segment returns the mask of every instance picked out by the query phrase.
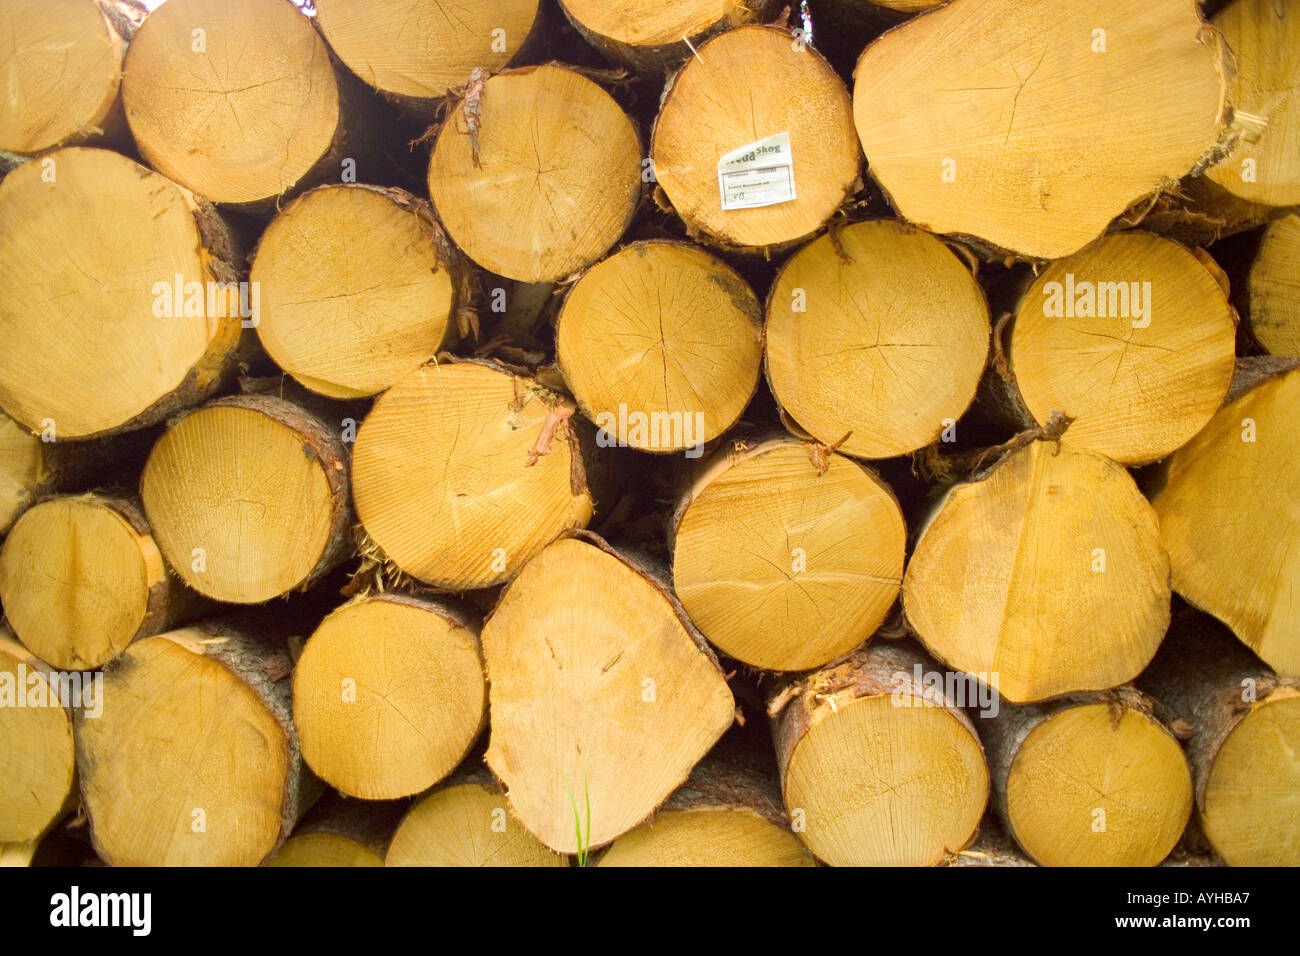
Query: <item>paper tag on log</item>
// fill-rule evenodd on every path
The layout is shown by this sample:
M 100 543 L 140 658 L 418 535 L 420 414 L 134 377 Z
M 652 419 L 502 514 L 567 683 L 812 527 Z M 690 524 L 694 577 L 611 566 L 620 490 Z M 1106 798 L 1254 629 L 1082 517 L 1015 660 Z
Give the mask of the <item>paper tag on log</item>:
M 717 164 L 722 208 L 726 210 L 762 207 L 794 200 L 796 197 L 789 132 L 783 132 L 741 147 L 724 155 Z

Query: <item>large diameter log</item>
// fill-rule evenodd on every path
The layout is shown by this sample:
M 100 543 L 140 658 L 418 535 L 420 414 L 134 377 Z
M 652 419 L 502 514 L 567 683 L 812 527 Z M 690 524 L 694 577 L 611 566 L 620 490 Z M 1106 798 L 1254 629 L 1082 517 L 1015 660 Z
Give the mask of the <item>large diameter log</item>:
M 656 179 L 693 236 L 731 247 L 780 247 L 802 240 L 817 231 L 858 187 L 860 152 L 853 132 L 850 99 L 843 83 L 821 56 L 780 28 L 752 25 L 725 32 L 706 43 L 669 82 L 653 132 L 651 152 Z M 782 196 L 771 196 L 772 205 L 751 205 L 754 197 L 729 194 L 729 208 L 724 208 L 719 169 L 722 157 L 781 134 L 788 134 L 788 145 L 769 153 L 775 166 L 788 170 Z
M 791 831 L 773 775 L 764 767 L 755 767 L 739 761 L 715 758 L 712 754 L 704 759 L 648 822 L 616 839 L 597 863 L 603 867 L 761 867 L 816 866 L 814 858 Z
M 692 55 L 692 50 L 719 32 L 763 19 L 775 4 L 772 0 L 695 0 L 666 4 L 651 0 L 561 0 L 560 7 L 580 34 L 613 62 L 639 72 L 665 72 L 678 66 Z
M 319 0 L 315 3 L 316 21 L 334 53 L 366 83 L 415 112 L 426 113 L 450 91 L 468 81 L 475 67 L 496 73 L 517 58 L 539 22 L 539 0 L 499 0 L 490 4 L 478 3 L 445 4 L 434 0 L 421 0 L 413 4 L 407 0 Z
M 63 670 L 88 670 L 104 665 L 134 640 L 176 626 L 187 612 L 197 611 L 196 601 L 169 572 L 138 502 L 96 494 L 48 499 L 24 513 L 0 547 L 0 598 L 8 620 L 19 639 L 41 659 Z
M 436 138 L 429 165 L 428 186 L 438 216 L 457 245 L 480 266 L 511 279 L 529 283 L 556 281 L 597 261 L 621 237 L 637 208 L 641 190 L 641 144 L 637 129 L 615 100 L 600 86 L 570 68 L 550 64 L 509 70 L 471 85 L 464 101 L 454 107 Z
M 700 249 L 676 241 L 635 242 L 590 269 L 571 287 L 557 319 L 556 348 L 558 365 L 582 412 L 601 428 L 600 442 L 655 452 L 687 451 L 698 458 L 704 445 L 735 424 L 757 388 L 762 360 L 762 307 L 746 282 L 721 260 Z
M 553 544 L 523 567 L 484 626 L 482 637 L 490 684 L 491 735 L 486 762 L 507 787 L 511 807 L 526 827 L 551 848 L 568 854 L 603 845 L 642 822 L 680 783 L 735 719 L 734 701 L 718 665 L 667 591 L 650 576 L 595 540 L 567 538 Z
M 336 433 L 321 419 L 292 403 L 268 395 L 244 395 L 219 399 L 179 419 L 158 441 L 145 465 L 141 480 L 141 495 L 148 520 L 165 559 L 187 585 L 209 598 L 232 603 L 255 604 L 307 585 L 333 567 L 350 552 L 347 453 Z
M 238 632 L 218 623 L 174 631 L 137 641 L 103 670 L 103 714 L 78 713 L 75 726 L 82 799 L 97 853 L 112 866 L 247 866 L 260 864 L 288 834 L 318 793 L 318 784 L 303 765 L 290 715 L 287 652 L 264 635 Z
M 669 526 L 674 589 L 691 619 L 709 641 L 726 654 L 754 667 L 783 671 L 803 671 L 835 660 L 869 638 L 884 620 L 899 594 L 907 530 L 893 491 L 873 472 L 853 460 L 831 452 L 819 463 L 810 444 L 783 437 L 723 448 L 704 464 L 679 501 Z
M 1300 214 L 1293 214 L 1275 221 L 1265 231 L 1255 260 L 1251 267 L 1247 285 L 1249 301 L 1249 324 L 1254 337 L 1270 354 L 1300 356 L 1300 238 Z
M 834 866 L 935 865 L 953 856 L 974 838 L 988 799 L 989 777 L 979 737 L 954 696 L 924 678 L 934 667 L 921 654 L 895 643 L 873 643 L 834 665 L 808 675 L 775 693 L 770 708 L 785 807 L 796 833 L 819 859 Z
M 1178 740 L 1153 714 L 1153 702 L 1130 687 L 1099 694 L 1072 695 L 1049 703 L 1019 706 L 1002 703 L 995 717 L 980 720 L 993 784 L 995 806 L 1019 845 L 1039 864 L 1051 866 L 1155 866 L 1175 847 L 1186 826 L 1193 806 L 1191 771 Z
M 272 360 L 308 388 L 331 398 L 348 399 L 374 395 L 436 355 L 446 339 L 464 295 L 467 272 L 436 223 L 428 203 L 398 190 L 358 185 L 331 185 L 312 190 L 290 203 L 269 225 L 259 244 L 250 275 L 261 301 L 257 335 Z
M 1027 257 L 1057 258 L 1077 251 L 1102 233 L 1111 220 L 1133 204 L 1216 157 L 1230 117 L 1227 53 L 1218 33 L 1205 25 L 1195 4 L 1181 0 L 1156 0 L 1136 6 L 1124 0 L 1080 4 L 1066 0 L 976 0 L 942 6 L 886 33 L 865 50 L 855 70 L 854 103 L 856 125 L 873 175 L 902 215 L 933 232 L 974 237 L 988 245 Z
M 986 363 L 990 330 L 988 306 L 979 285 L 954 253 L 934 237 L 906 225 L 884 220 L 858 223 L 811 242 L 788 260 L 773 285 L 767 305 L 766 374 L 774 395 L 789 416 L 821 442 L 851 456 L 876 459 L 897 456 L 932 443 L 955 424 L 973 400 Z
M 45 449 L 46 443 L 6 415 L 0 412 L 0 535 L 7 532 L 16 518 L 33 503 L 52 477 L 46 461 Z
M 1238 638 L 1280 674 L 1300 677 L 1300 550 L 1292 546 L 1300 530 L 1300 516 L 1293 505 L 1300 490 L 1300 449 L 1295 440 L 1300 399 L 1300 370 L 1265 382 L 1221 410 L 1195 438 L 1169 458 L 1153 496 L 1162 542 L 1170 557 L 1174 591 L 1230 626 Z
M 1229 90 L 1234 109 L 1249 114 L 1257 128 L 1249 135 L 1241 135 L 1228 156 L 1205 172 L 1205 177 L 1228 196 L 1229 205 L 1235 198 L 1252 207 L 1251 221 L 1264 222 L 1280 208 L 1300 206 L 1300 152 L 1295 144 L 1300 133 L 1300 65 L 1294 52 L 1300 47 L 1300 10 L 1280 0 L 1235 0 L 1215 15 L 1212 22 L 1235 54 L 1236 70 Z M 1217 197 L 1212 196 L 1204 211 L 1214 215 Z
M 347 799 L 331 792 L 320 799 L 307 814 L 294 832 L 264 864 L 270 867 L 382 867 L 389 842 L 405 808 L 405 801 L 374 802 Z
M 0 625 L 0 738 L 4 743 L 0 750 L 0 844 L 34 842 L 65 812 L 72 797 L 76 778 L 71 705 L 83 703 L 96 708 L 103 698 L 72 700 L 63 691 L 74 686 L 52 676 L 49 667 L 17 642 L 9 630 Z
M 14 0 L 6 5 L 6 16 L 0 24 L 0 75 L 6 77 L 5 109 L 0 113 L 0 150 L 31 155 L 58 146 L 101 139 L 107 134 L 123 131 L 119 96 L 126 41 L 134 26 L 131 17 L 109 16 L 109 11 L 128 10 L 132 5 L 119 0 Z M 131 11 L 132 16 L 143 16 L 142 8 Z
M 391 800 L 424 791 L 447 775 L 461 762 L 483 725 L 487 694 L 475 620 L 452 607 L 388 592 L 354 601 L 328 615 L 308 640 L 298 660 L 294 677 L 294 720 L 300 736 L 304 759 L 316 774 L 345 795 L 370 800 Z
M 24 164 L 0 181 L 0 337 L 23 361 L 0 364 L 0 404 L 12 419 L 50 440 L 88 437 L 153 424 L 212 393 L 232 366 L 241 323 L 230 236 L 213 209 L 173 183 L 112 151 L 69 147 Z
M 1187 752 L 1194 774 L 1196 806 L 1201 829 L 1219 856 L 1233 866 L 1300 866 L 1300 813 L 1295 812 L 1300 780 L 1296 754 L 1300 749 L 1300 681 L 1280 677 L 1259 663 L 1218 624 L 1198 615 L 1177 620 L 1165 645 L 1141 680 L 1141 686 L 1168 709 L 1167 713 L 1188 735 Z
M 570 417 L 573 409 L 533 380 L 492 365 L 468 362 L 432 364 L 410 373 L 380 397 L 358 430 L 353 463 L 353 490 L 358 516 L 368 535 L 400 570 L 430 585 L 456 591 L 494 586 L 508 580 L 525 562 L 565 530 L 587 526 L 594 506 L 584 458 L 591 440 Z
M 511 815 L 505 793 L 486 770 L 473 770 L 460 773 L 417 801 L 403 818 L 390 844 L 386 858 L 386 866 L 455 867 L 567 867 L 569 860 L 545 846 Z
M 280 195 L 320 168 L 344 134 L 339 84 L 325 42 L 290 0 L 170 0 L 146 17 L 126 55 L 123 97 L 127 119 L 142 156 L 158 171 L 216 203 L 254 204 Z
M 1035 702 L 1073 692 L 1108 689 L 1133 679 L 1151 659 L 1164 635 L 1170 616 L 1169 560 L 1159 540 L 1155 514 L 1124 467 L 1100 455 L 1047 441 L 1036 441 L 1006 456 L 983 478 L 958 485 L 947 493 L 921 532 L 903 581 L 903 602 L 908 622 L 936 658 L 989 684 L 1014 703 Z
M 1165 457 L 1193 437 L 1221 407 L 1232 379 L 1235 360 L 1236 315 L 1217 279 L 1194 254 L 1176 243 L 1144 232 L 1107 235 L 1077 254 L 1050 264 L 1029 287 L 1017 307 L 1010 348 L 1011 368 L 1018 396 L 1033 422 L 1045 426 L 1056 411 L 1072 417 L 1064 442 L 1104 454 L 1123 464 L 1144 464 Z

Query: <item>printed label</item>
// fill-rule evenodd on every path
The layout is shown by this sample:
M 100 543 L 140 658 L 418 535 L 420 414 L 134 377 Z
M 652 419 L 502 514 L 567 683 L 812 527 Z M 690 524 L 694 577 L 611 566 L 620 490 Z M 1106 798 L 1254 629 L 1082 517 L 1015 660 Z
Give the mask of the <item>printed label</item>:
M 757 142 L 745 145 L 724 155 L 718 163 L 718 174 L 722 208 L 726 210 L 762 207 L 794 200 L 796 197 L 789 132 L 773 135 Z

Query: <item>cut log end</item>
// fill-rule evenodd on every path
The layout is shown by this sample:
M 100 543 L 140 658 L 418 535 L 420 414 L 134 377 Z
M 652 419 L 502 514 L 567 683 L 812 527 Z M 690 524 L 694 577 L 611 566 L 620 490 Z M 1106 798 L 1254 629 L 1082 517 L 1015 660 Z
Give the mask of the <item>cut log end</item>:
M 1124 468 L 1103 456 L 1047 441 L 1036 441 L 1006 457 L 985 479 L 957 486 L 949 492 L 921 534 L 903 580 L 903 602 L 909 622 L 930 651 L 952 667 L 978 676 L 1016 704 L 1045 699 L 1072 692 L 1110 688 L 1133 679 L 1152 658 L 1168 626 L 1170 613 L 1169 562 L 1158 536 L 1155 515 Z
M 1039 864 L 1057 866 L 1152 866 L 1161 862 L 1177 843 L 1191 814 L 1193 796 L 1191 774 L 1178 741 L 1153 717 L 1134 708 L 1101 701 L 1062 708 L 1034 725 L 1017 748 L 1003 785 L 1008 823 L 1018 842 Z
M 41 439 L 7 416 L 0 412 L 0 534 L 7 532 L 17 517 L 33 503 L 51 476 L 46 463 L 45 447 Z
M 487 763 L 507 787 L 511 806 L 530 831 L 555 850 L 568 853 L 605 844 L 642 822 L 679 784 L 734 720 L 734 700 L 716 663 L 696 641 L 663 588 L 617 556 L 588 540 L 562 539 L 529 562 L 510 585 L 482 633 L 490 683 L 491 729 Z
M 854 73 L 855 122 L 872 173 L 902 215 L 934 232 L 978 237 L 993 246 L 1030 258 L 1058 258 L 1077 251 L 1102 233 L 1110 221 L 1136 201 L 1183 177 L 1221 146 L 1229 114 L 1227 53 L 1219 35 L 1204 24 L 1197 5 L 1183 0 L 1151 0 L 1136 16 L 1127 0 L 1103 0 L 1094 4 L 1043 4 L 1035 0 L 978 0 L 938 8 L 887 32 L 864 51 Z
M 298 799 L 302 768 L 287 714 L 287 690 L 272 684 L 261 667 L 268 664 L 269 647 L 214 628 L 193 628 L 139 640 L 104 670 L 104 711 L 97 717 L 78 714 L 76 732 L 83 801 L 97 852 L 109 865 L 258 865 L 274 850 L 302 811 Z
M 1107 236 L 1074 256 L 1052 264 L 1038 276 L 1019 303 L 1011 343 L 1011 365 L 1019 395 L 1033 419 L 1041 426 L 1057 411 L 1073 418 L 1063 441 L 1106 455 L 1124 464 L 1145 464 L 1167 456 L 1203 428 L 1224 401 L 1234 372 L 1236 315 L 1216 277 L 1188 249 L 1153 235 L 1136 232 Z
M 812 234 L 828 220 L 855 189 L 858 180 L 860 152 L 853 129 L 850 99 L 842 81 L 816 50 L 794 40 L 787 30 L 752 24 L 722 33 L 702 46 L 671 81 L 654 128 L 652 153 L 655 177 L 690 230 L 729 247 L 771 247 L 794 243 Z M 723 209 L 718 165 L 722 156 L 783 132 L 789 134 L 790 156 L 783 158 L 791 170 L 794 198 L 763 206 Z
M 317 23 L 332 49 L 349 68 L 372 87 L 421 109 L 467 81 L 475 67 L 496 73 L 514 59 L 528 39 L 539 16 L 539 0 L 498 0 L 492 4 L 470 3 L 450 7 L 434 2 L 412 4 L 407 0 L 319 0 L 315 5 Z
M 683 243 L 654 241 L 634 243 L 587 271 L 568 294 L 557 321 L 557 358 L 564 378 L 583 412 L 602 429 L 602 441 L 652 452 L 699 451 L 737 421 L 757 387 L 762 357 L 761 308 L 746 282 L 720 259 Z
M 53 699 L 59 690 L 45 675 L 49 668 L 14 640 L 8 630 L 0 626 L 0 739 L 6 742 L 0 750 L 0 843 L 26 843 L 37 840 L 62 814 L 72 793 L 75 776 L 72 718 L 70 712 Z
M 393 799 L 424 791 L 450 773 L 465 755 L 483 724 L 487 695 L 475 624 L 445 606 L 402 596 L 380 595 L 346 605 L 325 618 L 304 647 L 294 674 L 294 717 L 305 761 L 322 779 L 346 795 L 369 800 Z
M 755 667 L 785 671 L 799 671 L 823 665 L 866 641 L 882 622 L 899 594 L 907 533 L 900 509 L 890 489 L 865 467 L 840 455 L 827 455 L 825 470 L 819 470 L 806 443 L 780 439 L 755 445 L 741 454 L 723 450 L 707 467 L 682 502 L 671 535 L 674 588 L 695 625 L 721 651 Z
M 327 425 L 291 403 L 266 396 L 242 396 L 218 400 L 184 417 L 161 438 L 149 456 L 141 480 L 142 500 L 157 542 L 172 568 L 193 590 L 217 600 L 243 604 L 265 601 L 305 584 L 331 568 L 347 551 L 346 452 Z
M 0 403 L 11 417 L 50 440 L 80 438 L 150 424 L 212 391 L 228 366 L 240 334 L 240 313 L 210 289 L 210 272 L 216 260 L 197 221 L 198 207 L 182 189 L 121 155 L 106 150 L 74 148 L 55 151 L 12 171 L 0 184 L 0 329 L 8 346 L 26 359 L 0 365 Z
M 61 669 L 78 670 L 97 668 L 113 658 L 137 637 L 166 627 L 169 588 L 167 568 L 136 504 L 93 495 L 51 499 L 33 507 L 18 520 L 0 550 L 0 597 L 8 620 L 23 643 L 48 664 Z
M 821 442 L 854 457 L 883 458 L 901 455 L 942 438 L 973 401 L 985 363 L 991 330 L 985 297 L 967 268 L 938 239 L 900 223 L 879 221 L 856 224 L 811 242 L 788 260 L 773 285 L 767 308 L 766 369 L 774 396 L 791 417 Z
M 214 202 L 243 204 L 265 200 L 287 191 L 312 170 L 334 142 L 340 123 L 340 93 L 326 43 L 295 6 L 282 0 L 170 0 L 148 16 L 127 50 L 123 96 L 127 120 L 143 156 L 160 172 Z
M 561 422 L 544 455 L 534 451 L 547 428 L 554 400 L 530 380 L 490 365 L 468 362 L 429 365 L 410 373 L 380 397 L 358 431 L 354 453 L 353 492 L 359 517 L 371 539 L 405 572 L 426 583 L 453 590 L 488 587 L 508 580 L 528 559 L 566 529 L 585 527 L 593 512 L 592 494 L 587 486 L 578 430 Z
M 388 866 L 568 867 L 567 858 L 547 848 L 510 814 L 505 796 L 495 784 L 474 779 L 455 782 L 439 788 L 416 803 L 400 824 L 389 848 L 386 860 Z
M 1300 47 L 1300 11 L 1273 0 L 1238 0 L 1221 9 L 1212 20 L 1235 56 L 1236 68 L 1230 87 L 1231 101 L 1235 110 L 1250 117 L 1258 135 L 1242 135 L 1226 159 L 1207 170 L 1205 176 L 1235 198 L 1263 207 L 1265 216 L 1271 208 L 1300 205 L 1300 157 L 1294 140 L 1300 127 L 1300 67 L 1289 53 Z
M 118 102 L 125 42 L 95 3 L 84 0 L 14 0 L 6 5 L 6 15 L 0 27 L 0 75 L 8 76 L 6 109 L 0 113 L 0 149 L 20 154 L 33 154 L 61 145 L 92 139 L 106 132 L 115 112 L 120 126 L 121 111 Z
M 913 680 L 914 667 L 927 667 L 921 656 L 893 644 L 860 650 L 836 666 L 811 674 L 801 682 L 801 690 L 776 718 L 774 730 L 786 809 L 796 833 L 819 859 L 834 866 L 935 865 L 953 856 L 974 838 L 988 798 L 989 780 L 981 744 L 970 722 L 954 703 L 923 688 Z
M 641 189 L 641 144 L 635 126 L 614 99 L 598 85 L 573 70 L 552 64 L 507 70 L 470 89 L 465 100 L 452 111 L 435 140 L 428 173 L 430 195 L 439 217 L 458 246 L 481 267 L 523 283 L 559 281 L 598 260 L 621 237 L 637 207 Z
M 1293 214 L 1275 221 L 1265 231 L 1258 253 L 1249 273 L 1248 284 L 1250 327 L 1257 341 L 1271 354 L 1282 356 L 1300 356 L 1300 284 L 1295 277 L 1300 266 L 1300 214 Z
M 1201 432 L 1169 459 L 1152 502 L 1160 523 L 1161 540 L 1170 557 L 1174 591 L 1229 625 L 1239 638 L 1277 672 L 1300 677 L 1300 601 L 1295 583 L 1300 579 L 1300 550 L 1291 545 L 1300 529 L 1294 506 L 1300 451 L 1295 439 L 1300 411 L 1300 370 L 1268 380 L 1218 412 Z
M 1255 704 L 1225 738 L 1204 782 L 1202 822 L 1208 837 L 1228 863 L 1235 866 L 1300 866 L 1300 828 L 1297 824 L 1296 794 L 1300 792 L 1300 771 L 1294 756 L 1300 746 L 1300 690 L 1292 686 L 1281 688 Z
M 262 302 L 257 333 L 270 358 L 309 389 L 332 398 L 349 399 L 375 395 L 437 354 L 451 326 L 464 276 L 426 204 L 399 192 L 354 185 L 335 185 L 311 191 L 290 204 L 268 227 L 259 245 L 250 276 Z

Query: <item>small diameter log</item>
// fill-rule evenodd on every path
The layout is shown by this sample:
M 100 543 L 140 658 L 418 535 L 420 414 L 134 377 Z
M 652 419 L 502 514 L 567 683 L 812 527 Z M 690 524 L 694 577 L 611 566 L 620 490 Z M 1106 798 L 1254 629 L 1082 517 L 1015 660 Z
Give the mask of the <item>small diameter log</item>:
M 231 603 L 254 604 L 309 584 L 347 556 L 352 548 L 349 527 L 347 455 L 344 446 L 327 424 L 301 407 L 268 395 L 244 395 L 219 399 L 179 419 L 158 441 L 144 467 L 140 493 L 154 536 L 167 561 L 187 585 L 207 597 Z
M 986 363 L 990 331 L 989 311 L 984 295 L 967 267 L 939 239 L 892 220 L 858 223 L 813 241 L 790 258 L 774 281 L 767 305 L 766 374 L 775 397 L 788 414 L 819 441 L 853 457 L 877 459 L 901 455 L 938 440 L 952 428 L 973 400 Z
M 1300 206 L 1300 150 L 1296 149 L 1300 131 L 1300 64 L 1294 52 L 1300 47 L 1300 9 L 1279 0 L 1235 0 L 1215 15 L 1212 21 L 1235 55 L 1236 69 L 1229 88 L 1234 109 L 1249 117 L 1249 136 L 1243 129 L 1230 154 L 1204 174 L 1215 187 L 1201 211 L 1214 215 L 1222 195 L 1230 208 L 1250 204 L 1249 225 L 1266 221 L 1282 208 Z
M 418 114 L 428 114 L 448 92 L 466 83 L 476 67 L 496 73 L 517 58 L 539 22 L 539 0 L 498 0 L 490 4 L 471 2 L 450 5 L 428 0 L 316 0 L 316 21 L 334 53 L 362 80 L 402 106 Z
M 0 32 L 0 75 L 7 77 L 5 110 L 0 113 L 0 150 L 29 155 L 62 145 L 103 139 L 105 135 L 124 132 L 119 94 L 126 42 L 134 27 L 133 17 L 142 17 L 144 10 L 122 0 L 9 0 Z M 113 15 L 119 10 L 129 11 L 127 16 Z
M 123 97 L 127 120 L 142 155 L 155 169 L 215 203 L 248 204 L 268 200 L 289 190 L 335 156 L 341 159 L 348 152 L 333 147 L 345 136 L 339 85 L 326 43 L 290 0 L 170 0 L 146 17 L 126 55 Z
M 1268 380 L 1221 410 L 1199 434 L 1167 460 L 1152 499 L 1159 521 L 1161 542 L 1169 552 L 1174 590 L 1193 604 L 1220 619 L 1268 665 L 1286 676 L 1300 676 L 1300 550 L 1292 546 L 1300 525 L 1294 502 L 1300 491 L 1300 447 L 1296 441 L 1300 412 L 1300 370 Z
M 241 314 L 231 235 L 212 208 L 161 176 L 114 152 L 70 147 L 21 165 L 0 182 L 0 337 L 23 361 L 0 364 L 0 402 L 8 416 L 51 441 L 87 437 L 151 425 L 213 393 L 232 366 L 240 334 Z
M 711 756 L 702 761 L 648 822 L 616 839 L 597 863 L 603 867 L 761 867 L 816 866 L 814 858 L 791 831 L 773 775 L 757 768 Z
M 778 247 L 797 242 L 816 232 L 846 200 L 859 184 L 860 151 L 853 130 L 850 99 L 844 84 L 821 55 L 783 29 L 753 24 L 723 33 L 706 43 L 668 83 L 653 133 L 651 153 L 656 179 L 693 236 L 731 247 Z M 770 154 L 773 165 L 787 169 L 794 198 L 771 197 L 776 204 L 750 206 L 765 197 L 735 195 L 741 188 L 730 178 L 731 200 L 738 208 L 723 208 L 718 166 L 725 155 L 786 133 L 790 144 Z
M 404 801 L 378 802 L 350 800 L 331 792 L 317 801 L 294 832 L 264 864 L 270 867 L 382 867 L 389 842 L 406 806 Z
M 401 822 L 389 846 L 385 865 L 392 867 L 567 867 L 569 860 L 546 847 L 511 814 L 504 791 L 485 769 L 459 772 L 450 780 L 416 802 Z
M 53 478 L 46 462 L 46 443 L 4 414 L 0 412 L 0 536 L 8 531 L 15 519 L 32 504 Z
M 985 477 L 958 485 L 946 494 L 921 532 L 903 581 L 903 602 L 908 622 L 931 653 L 954 668 L 978 677 L 1013 703 L 1035 702 L 1073 692 L 1111 688 L 1133 679 L 1152 658 L 1168 626 L 1170 611 L 1169 560 L 1159 541 L 1155 514 L 1125 469 L 1104 456 L 1048 441 L 1035 441 L 1003 458 Z
M 359 185 L 332 185 L 312 190 L 290 203 L 269 225 L 259 244 L 250 277 L 260 297 L 259 339 L 274 362 L 308 388 L 330 398 L 349 399 L 374 395 L 436 355 L 446 339 L 464 295 L 468 274 L 433 218 L 429 204 L 399 190 Z
M 1025 257 L 1056 258 L 1074 253 L 1101 234 L 1113 218 L 1136 202 L 1217 157 L 1230 115 L 1227 52 L 1218 33 L 1205 25 L 1195 4 L 1182 0 L 1151 0 L 1137 9 L 1127 0 L 1081 4 L 1066 0 L 977 0 L 943 6 L 887 32 L 864 51 L 855 71 L 854 116 L 871 171 L 901 215 L 935 233 L 960 234 Z
M 28 510 L 18 519 L 0 550 L 0 599 L 11 627 L 30 650 L 51 665 L 62 670 L 86 670 L 101 667 L 133 641 L 177 625 L 185 614 L 197 611 L 197 599 L 170 576 L 138 501 L 91 494 L 49 499 Z
M 357 513 L 368 535 L 402 571 L 432 586 L 457 591 L 494 586 L 508 580 L 527 560 L 565 530 L 587 526 L 595 506 L 588 486 L 584 447 L 591 442 L 571 418 L 572 408 L 530 379 L 482 362 L 430 364 L 404 377 L 380 397 L 358 430 L 353 463 L 353 490 Z
M 75 723 L 82 801 L 90 823 L 93 845 L 105 862 L 114 866 L 247 866 L 260 864 L 280 843 L 318 794 L 320 786 L 303 766 L 289 710 L 289 656 L 281 645 L 263 634 L 240 633 L 218 622 L 174 631 L 135 642 L 103 670 L 103 713 L 96 718 L 79 712 Z
M 479 644 L 477 620 L 452 607 L 389 592 L 360 599 L 338 609 L 325 618 L 303 648 L 294 676 L 294 718 L 301 740 L 304 759 L 318 776 L 345 795 L 370 800 L 396 799 L 424 791 L 447 775 L 461 762 L 484 724 L 487 693 Z
M 1235 361 L 1236 315 L 1216 277 L 1192 252 L 1174 242 L 1147 233 L 1135 232 L 1106 236 L 1075 255 L 1051 264 L 1030 286 L 1017 307 L 1010 348 L 1011 368 L 1020 401 L 1031 424 L 1045 425 L 1056 411 L 1073 419 L 1062 440 L 1133 466 L 1161 459 L 1191 439 L 1221 407 L 1231 382 Z
M 900 508 L 890 488 L 871 470 L 834 452 L 818 460 L 811 445 L 788 438 L 777 438 L 722 449 L 705 464 L 680 499 L 670 522 L 668 540 L 673 554 L 673 587 L 693 623 L 723 653 L 758 668 L 796 672 L 827 664 L 867 640 L 882 623 L 898 596 L 903 572 L 906 529 Z
M 757 387 L 762 359 L 762 309 L 748 284 L 723 261 L 698 248 L 674 241 L 635 242 L 590 269 L 571 287 L 558 316 L 556 338 L 557 362 L 582 412 L 600 428 L 599 443 L 656 452 L 686 451 L 698 458 L 706 444 L 737 422 Z
M 935 865 L 951 857 L 973 840 L 988 799 L 989 779 L 981 744 L 971 721 L 940 685 L 923 678 L 934 667 L 923 655 L 890 641 L 861 648 L 837 664 L 806 676 L 797 683 L 777 690 L 769 707 L 785 805 L 795 832 L 819 859 L 834 866 Z
M 1003 703 L 995 717 L 980 721 L 992 779 L 995 806 L 1019 845 L 1041 866 L 1155 866 L 1167 857 L 1182 835 L 1191 813 L 1193 801 L 1191 772 L 1177 738 L 1152 714 L 1153 702 L 1129 686 L 1101 694 L 1071 695 L 1048 704 L 1019 706 Z
M 76 776 L 72 712 L 64 706 L 75 702 L 62 695 L 69 685 L 50 674 L 50 668 L 17 642 L 8 629 L 0 625 L 0 741 L 5 742 L 0 748 L 0 844 L 35 842 L 71 806 Z M 99 700 L 80 699 L 74 703 L 100 704 Z
M 569 853 L 601 846 L 638 825 L 671 794 L 735 719 L 734 699 L 715 660 L 667 591 L 650 573 L 592 538 L 559 540 L 529 562 L 507 588 L 481 635 L 490 681 L 491 735 L 486 762 L 507 787 L 511 807 L 526 827 L 553 850 Z
M 554 64 L 508 70 L 486 80 L 471 82 L 465 99 L 453 109 L 435 140 L 428 173 L 429 191 L 438 215 L 453 240 L 476 264 L 511 279 L 529 283 L 557 281 L 597 261 L 621 237 L 631 220 L 640 199 L 642 150 L 637 129 L 615 100 L 597 84 L 573 70 Z
M 1266 229 L 1248 278 L 1249 324 L 1254 337 L 1270 354 L 1300 356 L 1300 214 L 1292 214 L 1276 221 Z
M 1188 736 L 1186 746 L 1194 777 L 1196 806 L 1201 830 L 1224 861 L 1233 866 L 1300 866 L 1300 815 L 1297 811 L 1300 771 L 1295 754 L 1300 751 L 1300 681 L 1279 677 L 1232 640 L 1225 628 L 1198 614 L 1177 621 L 1164 647 L 1141 679 L 1141 687 L 1168 708 L 1168 715 Z
M 663 73 L 676 68 L 692 56 L 692 50 L 719 32 L 765 19 L 777 4 L 772 0 L 689 0 L 668 4 L 650 0 L 560 0 L 560 7 L 579 33 L 613 62 L 640 73 Z

